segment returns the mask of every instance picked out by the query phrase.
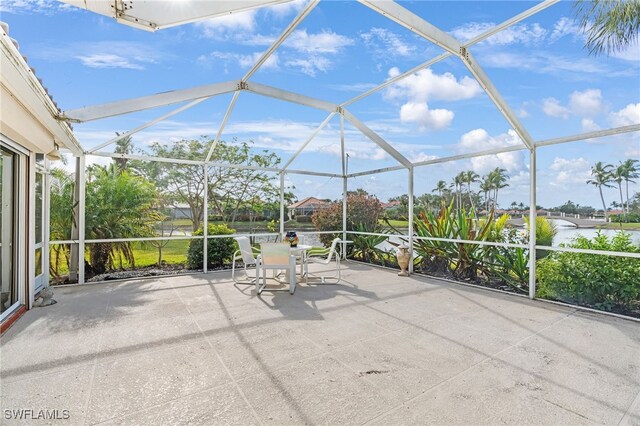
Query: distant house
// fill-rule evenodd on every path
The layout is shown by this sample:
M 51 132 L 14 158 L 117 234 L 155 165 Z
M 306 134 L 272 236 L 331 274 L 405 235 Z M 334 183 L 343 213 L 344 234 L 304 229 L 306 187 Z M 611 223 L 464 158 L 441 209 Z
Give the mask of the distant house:
M 397 200 L 396 200 L 385 203 L 381 203 L 383 210 L 386 210 L 394 208 L 402 204 L 401 203 L 401 202 Z
M 297 216 L 310 216 L 314 214 L 317 210 L 325 209 L 329 207 L 331 203 L 327 201 L 315 198 L 316 197 L 307 197 L 307 198 L 292 204 L 288 206 L 288 215 L 289 219 L 293 219 Z

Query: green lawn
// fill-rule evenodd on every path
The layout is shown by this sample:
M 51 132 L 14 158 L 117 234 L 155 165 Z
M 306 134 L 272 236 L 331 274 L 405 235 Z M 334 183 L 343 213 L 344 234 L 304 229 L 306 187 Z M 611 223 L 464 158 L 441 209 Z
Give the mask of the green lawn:
M 402 220 L 388 220 L 389 224 L 394 227 L 408 227 L 408 221 Z M 381 220 L 378 222 L 382 225 L 386 225 L 386 222 L 382 220 Z
M 181 264 L 186 262 L 188 248 L 190 240 L 169 240 L 162 250 L 162 259 L 165 264 Z M 156 265 L 158 260 L 158 248 L 153 246 L 150 242 L 140 243 L 142 242 L 136 242 L 132 244 L 136 267 L 143 267 Z M 68 274 L 68 268 L 63 257 L 61 257 L 58 274 L 62 276 Z M 129 263 L 123 260 L 123 269 L 130 267 Z M 52 263 L 54 262 L 54 251 L 51 249 Z M 89 260 L 88 252 L 85 259 Z M 120 267 L 118 261 L 116 266 Z
M 597 227 L 603 229 L 624 230 L 640 230 L 640 223 L 617 223 L 613 222 L 615 223 L 607 223 L 599 226 Z

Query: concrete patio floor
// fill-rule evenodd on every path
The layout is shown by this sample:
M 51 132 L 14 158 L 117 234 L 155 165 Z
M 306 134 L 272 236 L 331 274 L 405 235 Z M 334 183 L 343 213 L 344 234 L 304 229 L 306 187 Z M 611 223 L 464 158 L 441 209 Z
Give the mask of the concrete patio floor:
M 341 285 L 300 286 L 293 297 L 286 292 L 255 294 L 252 286 L 234 286 L 227 272 L 56 288 L 57 305 L 29 310 L 0 340 L 2 424 L 8 424 L 6 409 L 69 410 L 69 420 L 51 420 L 56 424 L 367 424 L 640 424 L 640 323 L 420 277 L 400 278 L 392 271 L 349 263 Z

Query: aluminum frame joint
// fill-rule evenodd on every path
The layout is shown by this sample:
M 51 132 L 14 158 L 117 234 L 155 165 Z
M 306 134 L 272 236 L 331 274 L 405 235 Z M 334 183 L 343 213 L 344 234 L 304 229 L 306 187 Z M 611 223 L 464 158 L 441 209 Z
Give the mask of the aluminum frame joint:
M 247 82 L 245 81 L 239 81 L 237 85 L 237 90 L 249 90 L 249 86 Z

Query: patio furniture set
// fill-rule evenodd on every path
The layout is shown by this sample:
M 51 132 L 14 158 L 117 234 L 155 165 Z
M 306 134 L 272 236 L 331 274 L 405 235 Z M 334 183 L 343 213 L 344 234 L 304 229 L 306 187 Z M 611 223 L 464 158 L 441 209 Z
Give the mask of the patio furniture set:
M 328 283 L 338 283 L 341 279 L 340 255 L 337 250 L 338 244 L 346 244 L 352 242 L 335 238 L 328 249 L 318 249 L 310 245 L 300 244 L 293 246 L 287 243 L 261 243 L 259 253 L 252 247 L 248 237 L 234 237 L 240 248 L 233 254 L 232 273 L 232 278 L 235 283 L 240 284 L 255 285 L 257 295 L 265 291 L 288 291 L 293 294 L 299 279 L 309 283 L 309 279 L 316 280 L 323 284 L 327 283 L 327 279 L 336 280 Z M 309 264 L 331 265 L 335 263 L 335 274 L 330 276 L 317 276 L 309 273 Z M 273 275 L 268 279 L 277 281 L 278 287 L 267 287 L 267 270 L 273 271 Z M 246 277 L 238 278 L 236 270 L 240 261 Z M 255 269 L 254 275 L 250 274 L 250 267 Z M 282 283 L 288 286 L 282 289 Z M 313 253 L 309 253 L 311 249 L 315 249 Z

